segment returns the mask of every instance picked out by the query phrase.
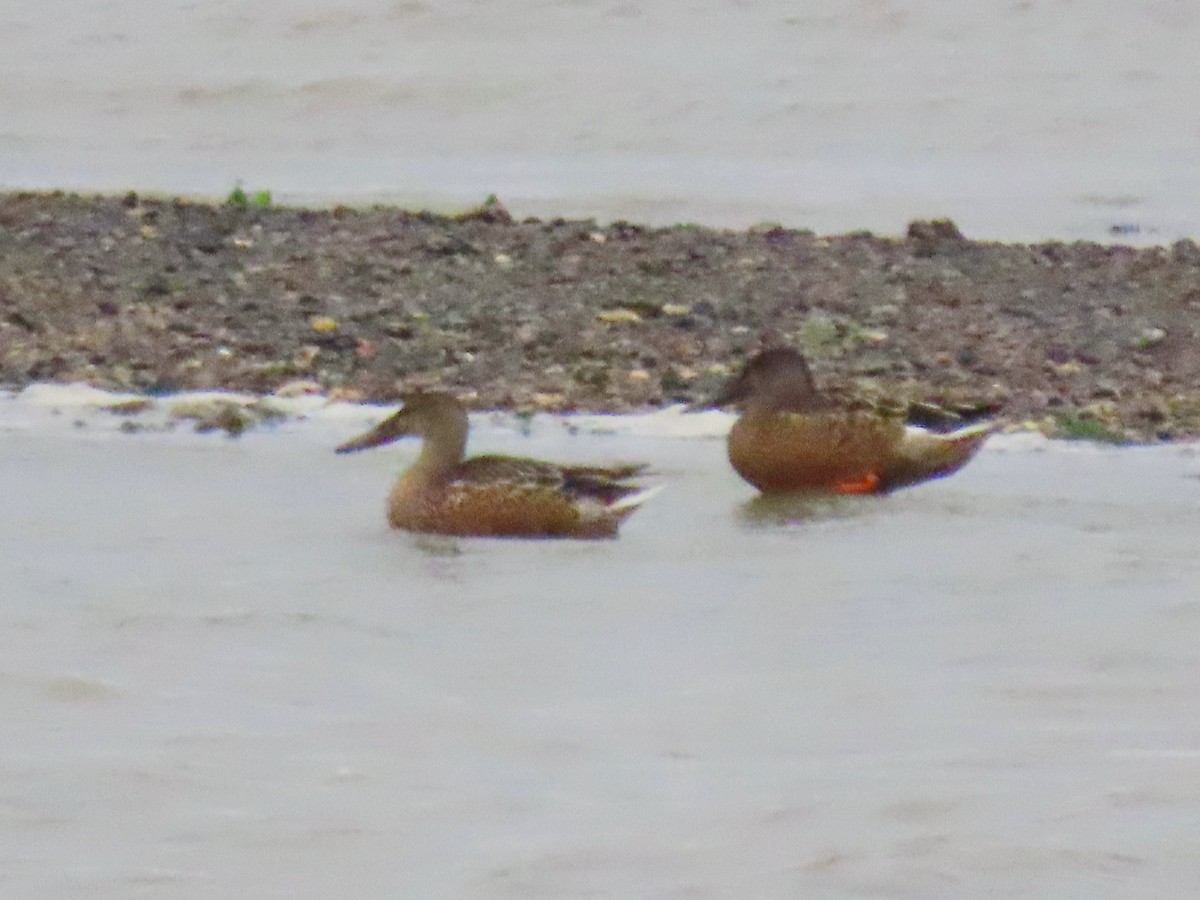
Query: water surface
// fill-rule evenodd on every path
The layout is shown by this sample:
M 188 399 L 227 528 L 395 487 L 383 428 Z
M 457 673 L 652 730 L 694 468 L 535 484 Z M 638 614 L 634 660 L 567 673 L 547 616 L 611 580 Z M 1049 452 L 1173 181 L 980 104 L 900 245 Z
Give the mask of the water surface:
M 478 419 L 477 448 L 569 459 L 648 459 L 668 488 L 628 522 L 620 540 L 591 543 L 421 539 L 387 531 L 381 509 L 387 482 L 412 447 L 338 458 L 330 448 L 373 414 L 292 424 L 235 440 L 186 433 L 123 435 L 102 415 L 0 420 L 0 545 L 5 601 L 0 608 L 0 882 L 8 896 L 96 897 L 746 897 L 1179 896 L 1200 883 L 1194 836 L 1200 810 L 1200 562 L 1194 548 L 1200 522 L 1200 461 L 1192 449 L 1031 449 L 1002 438 L 956 477 L 885 499 L 763 504 L 726 469 L 720 440 L 594 433 L 540 420 L 527 437 L 508 420 Z
M 278 0 L 126 0 L 82 5 L 68 0 L 11 0 L 0 7 L 0 185 L 226 195 L 237 179 L 291 202 L 386 201 L 456 209 L 496 192 L 519 214 L 596 216 L 662 223 L 688 221 L 740 227 L 767 220 L 829 232 L 867 228 L 895 234 L 912 218 L 950 215 L 972 236 L 1010 239 L 1080 238 L 1163 242 L 1196 232 L 1200 177 L 1197 153 L 1200 10 L 1177 0 L 948 4 L 934 0 L 809 0 L 672 0 L 651 5 L 609 0 L 531 0 L 498 4 L 461 0 L 341 0 L 337 4 Z

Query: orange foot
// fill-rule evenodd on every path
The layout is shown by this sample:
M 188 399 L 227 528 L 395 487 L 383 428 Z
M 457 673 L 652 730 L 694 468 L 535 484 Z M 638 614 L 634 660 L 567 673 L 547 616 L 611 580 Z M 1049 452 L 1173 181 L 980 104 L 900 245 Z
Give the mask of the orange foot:
M 869 472 L 859 480 L 847 480 L 834 482 L 833 491 L 838 494 L 850 495 L 875 493 L 878 489 L 880 481 L 879 475 L 874 472 Z

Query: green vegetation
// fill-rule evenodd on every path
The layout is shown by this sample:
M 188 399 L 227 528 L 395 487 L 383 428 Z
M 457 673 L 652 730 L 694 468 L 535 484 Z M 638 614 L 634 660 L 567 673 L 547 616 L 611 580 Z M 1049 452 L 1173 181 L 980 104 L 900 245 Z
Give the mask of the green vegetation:
M 1088 415 L 1075 413 L 1065 413 L 1055 419 L 1055 430 L 1052 437 L 1068 440 L 1076 440 L 1117 445 L 1125 445 L 1131 442 L 1123 431 L 1108 425 Z
M 816 313 L 811 315 L 804 321 L 796 335 L 796 339 L 806 356 L 817 359 L 839 358 L 854 350 L 874 333 L 851 318 L 840 316 L 832 316 Z
M 225 201 L 227 205 L 243 208 L 269 208 L 272 204 L 272 193 L 268 190 L 261 190 L 247 193 L 239 183 L 228 195 Z
M 140 414 L 153 408 L 154 402 L 148 398 L 135 398 L 130 400 L 118 401 L 104 407 L 107 411 L 115 415 L 124 416 L 131 416 Z
M 455 215 L 447 217 L 448 221 L 463 223 L 475 221 L 491 224 L 512 224 L 513 220 L 500 199 L 494 194 L 488 194 L 482 204 Z

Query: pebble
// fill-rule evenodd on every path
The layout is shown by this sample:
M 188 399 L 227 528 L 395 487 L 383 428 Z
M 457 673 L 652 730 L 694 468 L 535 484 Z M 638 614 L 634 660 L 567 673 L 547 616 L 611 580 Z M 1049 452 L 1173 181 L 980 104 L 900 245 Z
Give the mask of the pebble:
M 607 324 L 624 324 L 637 323 L 642 321 L 642 317 L 635 311 L 624 308 L 615 308 L 617 309 L 602 310 L 595 315 L 598 320 Z
M 293 357 L 292 364 L 298 368 L 305 369 L 311 368 L 320 354 L 320 348 L 313 345 L 305 345 L 298 350 L 297 354 Z
M 284 383 L 275 390 L 274 394 L 282 398 L 291 398 L 322 393 L 322 386 L 316 381 L 309 379 L 297 379 Z
M 363 391 L 355 388 L 343 387 L 332 388 L 328 393 L 327 400 L 331 403 L 337 402 L 354 403 L 360 403 L 364 401 L 365 397 Z
M 322 334 L 332 333 L 338 329 L 338 323 L 332 317 L 324 316 L 316 316 L 311 321 L 311 327 L 313 331 Z
M 1143 329 L 1134 340 L 1134 345 L 1140 347 L 1148 347 L 1159 343 L 1166 338 L 1167 333 L 1164 329 L 1157 327 L 1148 327 Z

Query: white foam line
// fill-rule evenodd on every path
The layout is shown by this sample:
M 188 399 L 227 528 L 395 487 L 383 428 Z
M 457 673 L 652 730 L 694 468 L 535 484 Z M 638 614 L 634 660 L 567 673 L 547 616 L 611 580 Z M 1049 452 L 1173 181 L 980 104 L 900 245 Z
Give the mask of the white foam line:
M 190 405 L 227 402 L 242 405 L 264 403 L 292 418 L 364 428 L 384 417 L 397 406 L 346 402 L 315 393 L 295 396 L 264 395 L 219 391 L 195 391 L 149 397 L 134 393 L 106 391 L 82 383 L 70 384 L 34 384 L 19 392 L 0 391 L 0 429 L 37 428 L 52 417 L 67 415 L 93 423 L 109 421 L 117 428 L 122 420 L 153 421 L 168 418 L 174 409 Z M 474 412 L 471 417 L 479 426 L 522 431 L 559 427 L 588 434 L 681 439 L 724 439 L 734 421 L 734 414 L 716 410 L 689 412 L 681 404 L 650 412 L 621 414 L 539 413 L 531 420 L 506 412 Z M 1111 452 L 1113 448 L 1088 442 L 1051 440 L 1037 432 L 996 433 L 988 441 L 984 452 L 1028 452 L 1047 451 L 1088 453 Z M 108 416 L 105 410 L 116 405 L 146 399 L 150 404 L 145 412 L 126 417 Z M 1174 445 L 1170 448 L 1187 455 L 1200 455 L 1200 441 Z

